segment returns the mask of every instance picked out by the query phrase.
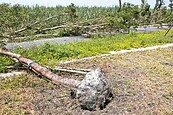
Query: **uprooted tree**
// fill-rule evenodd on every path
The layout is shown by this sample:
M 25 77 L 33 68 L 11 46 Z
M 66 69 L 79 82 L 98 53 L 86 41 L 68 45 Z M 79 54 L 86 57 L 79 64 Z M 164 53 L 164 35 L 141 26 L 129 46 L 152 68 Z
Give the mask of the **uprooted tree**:
M 81 81 L 78 81 L 73 79 L 63 78 L 57 75 L 46 68 L 41 66 L 33 61 L 24 57 L 20 56 L 22 55 L 16 54 L 5 50 L 1 50 L 0 48 L 0 54 L 2 55 L 6 55 L 16 59 L 22 64 L 23 64 L 26 66 L 27 66 L 36 73 L 41 75 L 47 78 L 56 84 L 60 84 L 71 87 L 75 88 L 76 90 L 73 96 L 77 99 L 78 99 L 81 104 L 81 106 L 83 109 L 94 110 L 98 107 L 101 109 L 103 109 L 110 100 L 112 96 L 112 94 L 110 84 L 101 69 L 92 70 L 86 74 L 85 78 Z

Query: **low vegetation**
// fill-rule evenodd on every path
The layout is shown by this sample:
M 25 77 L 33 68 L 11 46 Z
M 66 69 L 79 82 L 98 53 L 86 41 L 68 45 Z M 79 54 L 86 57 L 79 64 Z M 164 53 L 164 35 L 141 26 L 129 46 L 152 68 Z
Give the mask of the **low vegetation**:
M 35 61 L 43 65 L 54 65 L 60 61 L 64 60 L 68 60 L 74 58 L 80 58 L 98 55 L 101 54 L 109 53 L 109 51 L 116 51 L 124 49 L 128 49 L 135 48 L 159 45 L 167 43 L 171 43 L 173 42 L 173 38 L 169 36 L 171 35 L 170 34 L 166 37 L 164 37 L 164 33 L 167 31 L 156 31 L 158 32 L 146 33 L 141 33 L 139 34 L 135 32 L 131 32 L 130 34 L 117 34 L 114 36 L 102 38 L 97 38 L 97 37 L 91 40 L 78 42 L 74 43 L 62 44 L 61 45 L 57 44 L 53 44 L 47 43 L 43 45 L 41 45 L 35 48 L 35 47 L 27 49 L 20 48 L 16 48 L 13 52 L 18 53 Z M 14 64 L 13 63 L 10 58 L 9 58 L 5 56 L 0 56 L 1 61 L 0 66 L 0 72 L 5 72 L 10 71 L 5 67 L 9 65 L 10 65 Z M 171 32 L 169 33 L 172 33 L 172 29 Z
M 110 51 L 118 51 L 118 50 L 135 48 L 159 45 L 173 42 L 173 38 L 171 37 L 163 37 L 165 31 L 157 31 L 159 32 L 155 32 L 144 34 L 145 33 L 138 34 L 134 32 L 129 34 L 123 35 L 125 34 L 118 34 L 114 36 L 102 38 L 96 38 L 91 40 L 74 43 L 62 44 L 64 45 L 53 44 L 47 43 L 43 45 L 41 45 L 36 48 L 25 49 L 19 48 L 16 49 L 15 52 L 32 59 L 41 64 L 46 65 L 50 65 L 55 64 L 62 60 L 68 60 L 74 58 L 80 58 L 92 56 L 107 53 Z
M 0 54 L 0 61 L 1 59 L 0 66 L 0 73 L 4 73 L 9 71 L 9 69 L 7 69 L 7 65 L 8 66 L 13 64 L 13 62 L 10 58 L 6 56 L 1 56 Z

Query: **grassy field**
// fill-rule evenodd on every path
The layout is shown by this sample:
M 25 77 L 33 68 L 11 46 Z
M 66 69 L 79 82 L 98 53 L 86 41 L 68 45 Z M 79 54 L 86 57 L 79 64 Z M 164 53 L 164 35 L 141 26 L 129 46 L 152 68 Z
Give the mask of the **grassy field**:
M 46 43 L 46 44 L 35 47 L 28 49 L 24 49 L 18 48 L 13 51 L 14 52 L 22 55 L 23 56 L 27 57 L 43 65 L 50 65 L 48 66 L 54 65 L 60 61 L 63 60 L 67 60 L 75 58 L 80 58 L 98 55 L 107 53 L 110 51 L 116 51 L 124 49 L 128 49 L 135 48 L 159 45 L 167 43 L 171 43 L 173 42 L 173 38 L 168 35 L 167 37 L 163 37 L 165 32 L 166 31 L 156 31 L 158 32 L 154 32 L 145 34 L 144 33 L 138 34 L 134 32 L 133 32 L 129 34 L 118 34 L 114 36 L 102 38 L 95 38 L 91 40 L 87 41 L 78 42 L 74 43 L 62 44 L 61 45 L 55 44 Z M 0 60 L 1 58 L 2 62 L 0 65 L 0 72 L 6 72 L 5 66 L 12 64 L 13 64 L 10 60 L 10 59 L 0 55 Z M 173 31 L 172 29 L 170 33 L 172 33 Z
M 42 115 L 51 114 L 69 114 L 82 115 L 80 114 L 88 115 L 95 114 L 93 115 L 108 114 L 133 114 L 137 115 L 141 114 L 145 115 L 154 114 L 162 115 L 163 114 L 173 114 L 173 84 L 172 86 L 173 78 L 173 47 L 165 49 L 161 49 L 150 51 L 130 53 L 117 55 L 104 58 L 100 58 L 64 65 L 60 65 L 65 67 L 93 69 L 98 67 L 102 67 L 106 75 L 111 83 L 114 97 L 113 101 L 107 105 L 105 109 L 98 111 L 86 111 L 81 109 L 78 104 L 76 100 L 70 98 L 70 89 L 63 87 L 54 85 L 30 73 L 26 76 L 17 76 L 13 78 L 0 79 L 0 114 L 8 114 L 12 115 L 23 114 L 44 114 Z M 83 76 L 68 74 L 63 74 L 64 77 L 68 77 L 76 79 Z
M 92 56 L 100 54 L 108 53 L 110 51 L 116 51 L 124 49 L 128 49 L 135 48 L 151 46 L 164 44 L 167 43 L 171 43 L 173 42 L 173 38 L 169 37 L 163 37 L 165 32 L 166 31 L 157 31 L 159 32 L 154 32 L 146 34 L 142 34 L 132 33 L 126 35 L 122 34 L 118 34 L 114 36 L 110 37 L 100 38 L 96 38 L 88 41 L 84 41 L 75 43 L 70 43 L 61 45 L 55 44 L 51 44 L 47 43 L 36 48 L 24 49 L 19 49 L 15 50 L 15 52 L 25 56 L 34 60 L 42 64 L 47 65 L 51 65 L 56 63 L 62 60 L 66 60 L 74 58 L 79 58 Z

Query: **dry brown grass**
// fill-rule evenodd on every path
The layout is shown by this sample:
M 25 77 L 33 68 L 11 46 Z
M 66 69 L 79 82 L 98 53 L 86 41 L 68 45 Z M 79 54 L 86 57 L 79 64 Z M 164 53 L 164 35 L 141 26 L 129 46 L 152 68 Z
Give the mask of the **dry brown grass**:
M 56 86 L 39 78 L 26 76 L 26 78 L 21 81 L 17 78 L 13 78 L 11 81 L 7 81 L 11 78 L 4 80 L 0 80 L 0 110 L 0 114 L 8 113 L 9 114 L 13 114 L 17 113 L 22 114 L 22 112 L 25 114 L 59 114 L 64 115 L 68 114 L 81 115 L 97 115 L 104 114 L 102 115 L 129 114 L 141 115 L 160 114 L 158 115 L 167 114 L 173 114 L 173 51 L 173 47 L 169 48 L 150 51 L 130 53 L 112 56 L 104 58 L 100 58 L 78 62 L 60 66 L 79 68 L 84 68 L 89 69 L 93 68 L 102 67 L 111 83 L 113 91 L 114 97 L 113 101 L 107 105 L 105 109 L 101 110 L 93 111 L 82 110 L 76 101 L 76 100 L 70 98 L 70 90 L 61 86 Z M 16 84 L 6 85 L 1 85 L 5 83 L 7 84 L 11 82 L 14 83 L 15 80 L 20 82 L 25 81 L 22 85 L 19 84 L 14 87 L 11 86 Z M 66 74 L 68 75 L 63 76 L 69 76 L 77 78 L 82 76 Z

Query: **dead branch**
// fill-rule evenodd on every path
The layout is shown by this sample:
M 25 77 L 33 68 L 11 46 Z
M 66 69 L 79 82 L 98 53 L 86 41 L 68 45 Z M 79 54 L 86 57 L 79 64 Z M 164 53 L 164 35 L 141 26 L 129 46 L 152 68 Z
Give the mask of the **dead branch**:
M 172 24 L 167 31 L 164 36 L 165 37 L 169 32 L 173 26 L 173 24 Z
M 102 23 L 104 24 L 98 24 L 94 25 L 84 26 L 72 24 L 68 24 L 59 26 L 55 26 L 50 28 L 45 28 L 41 30 L 36 31 L 36 33 L 42 33 L 47 31 L 54 30 L 62 28 L 81 28 L 88 29 L 86 28 L 93 29 L 104 28 L 105 25 L 109 25 L 106 23 Z
M 53 70 L 65 72 L 74 73 L 85 75 L 89 72 L 88 70 L 88 72 L 84 71 L 71 68 L 70 69 L 66 68 L 56 67 L 54 68 L 50 68 Z
M 6 38 L 10 38 L 10 39 L 14 36 L 6 35 L 1 35 L 0 33 L 0 37 Z
M 70 27 L 66 25 L 62 25 L 60 26 L 56 26 L 49 28 L 45 28 L 41 30 L 36 31 L 35 33 L 42 33 L 46 31 L 54 30 L 57 29 Z
M 75 68 L 71 68 L 56 66 L 58 67 L 54 67 L 57 68 L 66 69 L 71 70 L 75 70 L 79 71 L 90 72 L 91 70 L 92 69 L 87 69 Z

